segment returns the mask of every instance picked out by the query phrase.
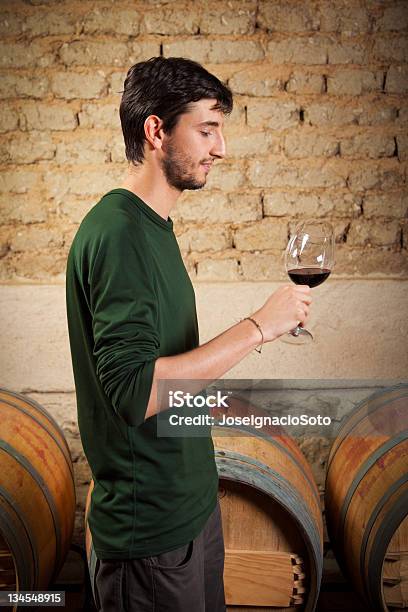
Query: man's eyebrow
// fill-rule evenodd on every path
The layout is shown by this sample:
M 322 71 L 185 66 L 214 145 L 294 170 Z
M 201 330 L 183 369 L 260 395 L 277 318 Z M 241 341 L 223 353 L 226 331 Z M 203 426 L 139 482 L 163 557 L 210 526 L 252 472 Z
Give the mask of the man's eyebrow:
M 218 127 L 220 126 L 220 123 L 216 121 L 204 121 L 196 125 L 205 125 L 209 126 Z

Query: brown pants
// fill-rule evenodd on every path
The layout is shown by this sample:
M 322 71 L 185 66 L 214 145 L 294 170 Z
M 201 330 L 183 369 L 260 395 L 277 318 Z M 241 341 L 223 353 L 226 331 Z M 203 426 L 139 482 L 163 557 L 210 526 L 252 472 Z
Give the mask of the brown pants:
M 217 502 L 217 507 L 210 516 L 203 530 L 192 542 L 175 550 L 152 557 L 128 560 L 99 560 L 96 567 L 96 589 L 95 596 L 99 612 L 226 612 L 223 579 L 224 555 L 224 547 L 220 508 Z

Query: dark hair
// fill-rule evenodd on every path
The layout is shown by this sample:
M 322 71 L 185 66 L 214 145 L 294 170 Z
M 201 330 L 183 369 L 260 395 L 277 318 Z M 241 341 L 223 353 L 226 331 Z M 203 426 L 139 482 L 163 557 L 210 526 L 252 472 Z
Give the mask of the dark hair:
M 233 105 L 231 90 L 197 62 L 183 58 L 172 57 L 168 58 L 160 57 L 153 57 L 146 61 L 140 62 L 134 65 L 128 70 L 124 85 L 124 89 L 119 110 L 126 151 L 126 158 L 135 164 L 143 162 L 145 140 L 144 125 L 146 118 L 153 114 L 163 119 L 163 128 L 166 133 L 170 133 L 177 123 L 180 115 L 188 111 L 189 105 L 202 99 L 217 99 L 215 108 L 221 110 L 225 114 L 231 113 Z

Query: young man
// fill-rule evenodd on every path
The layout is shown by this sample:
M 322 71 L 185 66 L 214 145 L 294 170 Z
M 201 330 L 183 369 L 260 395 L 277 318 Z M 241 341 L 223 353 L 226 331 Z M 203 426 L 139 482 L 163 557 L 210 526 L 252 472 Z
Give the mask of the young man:
M 108 192 L 85 217 L 73 241 L 67 263 L 67 312 L 78 409 L 78 421 L 84 450 L 92 471 L 94 486 L 89 515 L 89 525 L 97 558 L 96 593 L 101 611 L 218 612 L 225 610 L 223 579 L 224 546 L 217 494 L 218 480 L 211 438 L 161 437 L 157 435 L 158 381 L 165 379 L 218 379 L 262 342 L 270 342 L 307 319 L 311 299 L 309 287 L 290 285 L 278 289 L 256 313 L 199 347 L 194 291 L 182 261 L 169 214 L 184 189 L 202 189 L 213 162 L 224 157 L 223 121 L 232 108 L 232 95 L 229 89 L 200 65 L 185 59 L 156 57 L 129 68 L 119 111 L 130 169 L 121 187 Z

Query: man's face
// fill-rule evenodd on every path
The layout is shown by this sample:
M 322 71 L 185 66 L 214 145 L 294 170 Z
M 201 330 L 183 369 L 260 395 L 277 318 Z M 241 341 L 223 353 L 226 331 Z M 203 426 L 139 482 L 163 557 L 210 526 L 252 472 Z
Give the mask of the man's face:
M 217 101 L 213 99 L 204 99 L 191 105 L 190 111 L 181 115 L 176 126 L 170 135 L 165 135 L 163 140 L 161 165 L 169 185 L 181 191 L 186 189 L 191 190 L 200 189 L 205 185 L 207 176 L 214 160 L 223 158 L 225 154 L 225 143 L 222 132 L 224 116 L 220 110 L 212 109 Z

